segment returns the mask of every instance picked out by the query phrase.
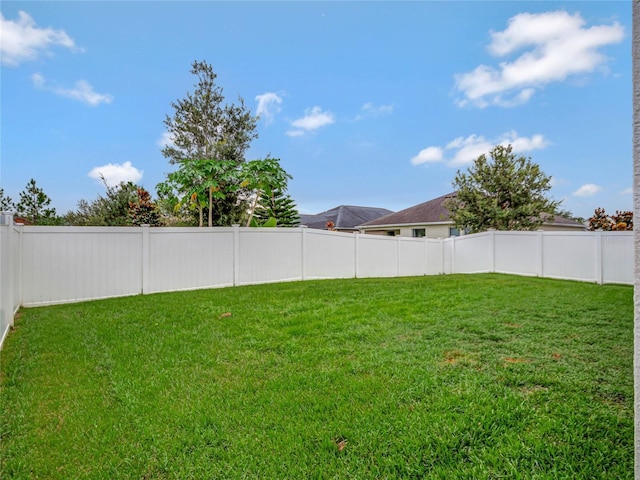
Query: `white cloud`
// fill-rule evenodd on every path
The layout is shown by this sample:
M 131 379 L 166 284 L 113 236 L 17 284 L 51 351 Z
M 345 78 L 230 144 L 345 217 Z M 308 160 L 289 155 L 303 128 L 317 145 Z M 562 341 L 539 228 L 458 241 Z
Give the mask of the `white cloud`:
M 381 105 L 375 105 L 370 102 L 368 102 L 363 105 L 361 109 L 366 115 L 371 116 L 378 116 L 387 115 L 393 113 L 394 106 L 393 104 Z
M 370 102 L 366 102 L 361 108 L 359 113 L 355 117 L 352 121 L 360 121 L 369 118 L 373 118 L 392 114 L 394 109 L 394 104 L 380 105 L 376 105 Z
M 412 158 L 410 162 L 414 165 L 418 165 L 426 163 L 435 163 L 443 161 L 443 150 L 438 147 L 428 147 L 428 148 L 421 150 L 418 155 Z
M 61 96 L 81 101 L 92 106 L 96 106 L 102 103 L 110 103 L 113 101 L 113 97 L 109 94 L 103 94 L 95 92 L 90 84 L 84 80 L 78 80 L 73 88 L 69 88 L 47 86 L 44 78 L 41 74 L 37 73 L 32 75 L 32 80 L 35 87 L 44 90 L 49 91 Z
M 607 57 L 598 52 L 599 48 L 623 41 L 624 29 L 617 21 L 610 25 L 599 25 L 586 28 L 584 20 L 579 13 L 572 15 L 564 11 L 554 11 L 539 14 L 521 13 L 509 19 L 507 28 L 500 32 L 491 32 L 492 41 L 488 48 L 490 53 L 500 58 L 524 50 L 520 55 L 512 61 L 501 62 L 498 68 L 482 65 L 470 72 L 455 75 L 456 89 L 464 95 L 458 102 L 459 106 L 472 105 L 482 108 L 491 105 L 510 107 L 527 103 L 537 90 L 550 83 L 564 81 L 568 76 L 591 73 L 606 63 Z
M 175 146 L 173 137 L 171 133 L 165 131 L 157 141 L 157 145 L 162 148 L 169 147 L 173 147 Z
M 603 188 L 595 184 L 585 184 L 573 193 L 573 196 L 582 197 L 589 197 L 599 193 Z
M 258 102 L 257 111 L 257 115 L 262 118 L 264 118 L 267 124 L 272 122 L 275 114 L 279 113 L 281 109 L 280 105 L 282 102 L 282 98 L 274 92 L 267 92 L 261 95 L 257 95 L 254 99 Z
M 315 106 L 311 109 L 307 109 L 305 112 L 305 116 L 295 120 L 290 124 L 297 129 L 286 132 L 288 136 L 300 136 L 308 132 L 313 131 L 323 126 L 335 123 L 334 115 L 330 112 L 323 112 L 320 106 Z
M 633 194 L 633 188 L 630 187 L 630 188 L 625 189 L 619 192 L 619 195 L 629 195 Z
M 110 188 L 118 185 L 122 182 L 130 182 L 137 183 L 142 179 L 143 171 L 139 170 L 132 165 L 131 162 L 127 161 L 122 164 L 109 164 L 93 168 L 89 173 L 88 176 L 102 182 L 102 177 Z
M 305 133 L 305 131 L 301 130 L 290 130 L 286 132 L 286 135 L 292 137 L 296 137 L 303 136 Z
M 510 144 L 513 146 L 513 150 L 517 152 L 526 152 L 545 148 L 548 144 L 543 135 L 537 134 L 529 138 L 525 137 L 518 137 L 516 132 L 512 132 L 506 135 L 506 138 L 499 144 L 504 145 Z
M 46 87 L 44 86 L 45 82 L 44 78 L 40 73 L 36 73 L 32 75 L 32 80 L 36 88 L 44 89 Z
M 55 30 L 51 28 L 39 28 L 30 15 L 23 11 L 19 11 L 17 21 L 7 20 L 0 12 L 0 54 L 2 64 L 14 66 L 26 61 L 35 60 L 42 54 L 47 54 L 50 46 L 59 45 L 75 51 L 81 51 L 76 46 L 74 40 L 62 30 Z
M 537 134 L 530 137 L 521 137 L 514 131 L 506 133 L 495 139 L 487 139 L 483 136 L 473 134 L 467 137 L 459 137 L 449 142 L 444 149 L 438 146 L 431 146 L 421 150 L 419 154 L 411 159 L 412 165 L 416 165 L 445 161 L 450 167 L 456 167 L 471 163 L 482 154 L 487 154 L 497 145 L 507 145 L 512 144 L 514 152 L 522 154 L 531 151 L 544 148 L 549 144 L 543 135 Z M 449 157 L 445 159 L 444 151 L 450 151 Z

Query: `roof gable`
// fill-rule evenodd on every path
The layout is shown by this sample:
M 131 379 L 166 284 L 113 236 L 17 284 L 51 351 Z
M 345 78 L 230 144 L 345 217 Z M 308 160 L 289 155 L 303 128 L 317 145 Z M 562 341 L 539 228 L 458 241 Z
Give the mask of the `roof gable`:
M 300 215 L 300 224 L 308 226 L 309 228 L 326 229 L 327 222 L 330 221 L 334 223 L 336 229 L 340 230 L 345 229 L 350 229 L 355 230 L 357 226 L 374 219 L 392 213 L 392 211 L 384 208 L 341 205 L 332 209 L 313 215 L 304 214 Z

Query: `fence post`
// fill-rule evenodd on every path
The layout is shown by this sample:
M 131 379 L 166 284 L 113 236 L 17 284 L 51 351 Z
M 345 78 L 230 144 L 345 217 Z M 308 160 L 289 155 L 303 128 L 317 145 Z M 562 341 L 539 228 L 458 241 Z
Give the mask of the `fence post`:
M 400 269 L 401 257 L 401 247 L 402 237 L 398 235 L 397 239 L 396 258 L 396 277 L 400 277 L 400 273 L 401 267 Z
M 537 276 L 543 279 L 544 275 L 544 254 L 543 250 L 544 240 L 543 235 L 544 235 L 542 230 L 538 230 L 537 232 Z
M 233 232 L 233 286 L 237 286 L 239 281 L 240 273 L 240 243 L 239 234 L 240 236 L 239 224 L 232 224 Z
M 13 225 L 13 213 L 5 214 L 5 225 L 8 225 L 8 230 L 7 241 L 5 247 L 5 256 L 6 268 L 5 272 L 9 272 L 7 276 L 6 274 L 3 280 L 8 281 L 4 286 L 7 292 L 7 299 L 9 300 L 7 312 L 9 324 L 13 329 L 14 325 L 14 314 L 17 306 L 14 304 L 15 298 L 15 270 L 13 248 L 15 239 Z
M 17 264 L 17 273 L 18 280 L 16 288 L 18 289 L 18 304 L 14 305 L 14 309 L 18 308 L 23 304 L 24 300 L 24 294 L 23 271 L 24 260 L 23 249 L 23 231 L 24 223 L 16 223 L 15 225 L 18 230 L 18 236 L 17 240 L 19 249 L 18 255 L 16 260 Z
M 595 237 L 596 248 L 595 255 L 595 279 L 596 283 L 602 285 L 603 283 L 603 257 L 602 253 L 603 247 L 603 231 L 597 231 Z
M 306 259 L 307 239 L 307 225 L 300 225 L 301 233 L 301 278 L 303 281 L 306 280 L 306 262 L 305 257 Z
M 142 237 L 142 284 L 141 293 L 144 294 L 149 293 L 149 234 L 150 224 L 142 224 L 140 225 Z
M 496 233 L 495 229 L 489 229 L 491 246 L 491 273 L 495 273 L 496 271 Z
M 423 267 L 424 268 L 423 275 L 427 275 L 429 266 L 429 256 L 428 241 L 426 236 L 424 237 L 423 237 L 425 253 L 425 261 Z
M 451 239 L 451 255 L 450 259 L 451 265 L 450 264 L 451 274 L 455 274 L 456 272 L 455 265 L 456 267 L 455 259 L 456 247 L 455 249 L 457 236 L 450 237 Z
M 0 212 L 0 228 L 5 229 L 2 241 L 0 241 L 0 348 L 10 328 L 14 326 L 14 304 L 15 272 L 13 264 L 13 214 L 6 212 Z
M 355 278 L 359 278 L 359 239 L 361 234 L 355 234 L 354 237 L 355 237 L 354 246 L 354 276 Z

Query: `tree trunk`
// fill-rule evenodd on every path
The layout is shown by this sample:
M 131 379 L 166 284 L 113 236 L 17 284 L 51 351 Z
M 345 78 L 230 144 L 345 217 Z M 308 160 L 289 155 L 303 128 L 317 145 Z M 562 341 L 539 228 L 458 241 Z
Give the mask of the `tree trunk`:
M 251 210 L 247 221 L 247 225 L 245 226 L 249 227 L 253 218 L 255 210 L 257 206 L 260 195 L 260 192 L 258 191 L 255 196 Z
M 209 200 L 208 221 L 208 226 L 212 228 L 212 220 L 213 200 L 213 187 L 209 187 Z

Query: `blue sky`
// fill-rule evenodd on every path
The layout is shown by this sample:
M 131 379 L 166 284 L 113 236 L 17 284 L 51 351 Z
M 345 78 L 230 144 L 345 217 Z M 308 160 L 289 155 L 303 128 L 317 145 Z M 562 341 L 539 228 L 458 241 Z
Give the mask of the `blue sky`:
M 288 189 L 302 213 L 315 213 L 343 204 L 403 209 L 449 192 L 457 169 L 466 170 L 472 160 L 498 143 L 513 143 L 517 150 L 537 163 L 554 180 L 551 196 L 576 215 L 589 217 L 598 206 L 610 212 L 632 209 L 632 120 L 631 1 L 575 2 L 168 2 L 54 2 L 1 2 L 1 108 L 0 185 L 15 202 L 31 177 L 43 188 L 60 214 L 75 208 L 79 199 L 93 200 L 105 190 L 97 176 L 101 172 L 111 183 L 130 179 L 155 194 L 155 187 L 173 168 L 159 151 L 166 136 L 163 123 L 172 103 L 194 89 L 195 78 L 188 72 L 194 59 L 210 62 L 228 101 L 235 102 L 240 95 L 255 114 L 260 113 L 258 132 L 246 159 L 276 157 L 293 177 Z

